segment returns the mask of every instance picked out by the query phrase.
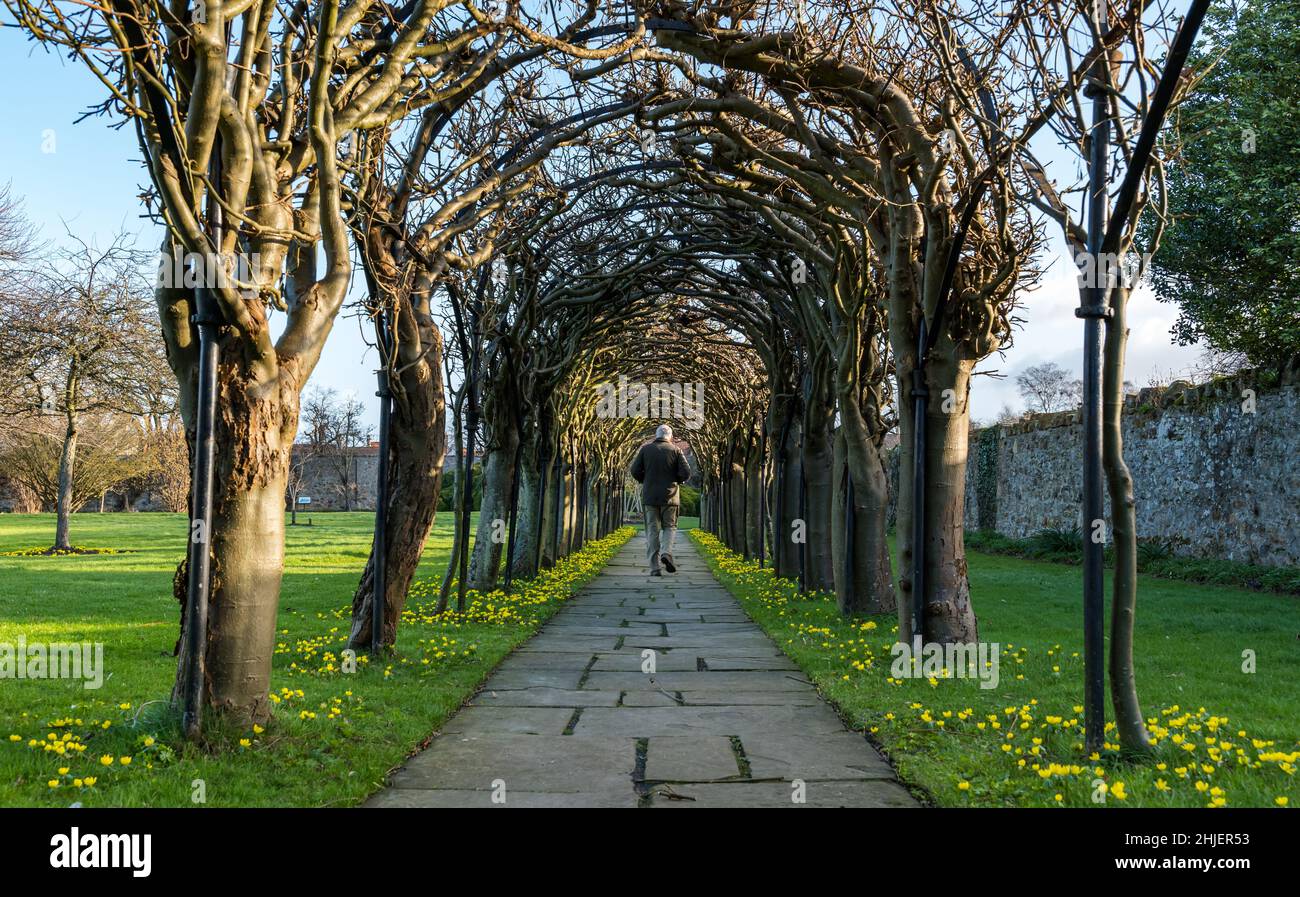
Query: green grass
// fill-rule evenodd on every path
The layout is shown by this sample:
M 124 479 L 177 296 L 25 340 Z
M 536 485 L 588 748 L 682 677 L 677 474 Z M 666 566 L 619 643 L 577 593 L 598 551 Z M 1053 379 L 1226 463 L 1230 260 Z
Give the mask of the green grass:
M 287 554 L 271 690 L 279 699 L 273 721 L 263 732 L 215 732 L 204 751 L 180 743 L 165 703 L 175 675 L 178 606 L 171 593 L 172 575 L 185 547 L 186 518 L 167 514 L 80 514 L 73 517 L 73 539 L 80 546 L 118 549 L 120 553 L 57 557 L 0 556 L 0 643 L 102 641 L 107 679 L 98 691 L 67 680 L 0 680 L 0 805 L 89 806 L 191 805 L 197 779 L 203 781 L 208 806 L 334 806 L 355 804 L 381 785 L 384 776 L 456 710 L 499 661 L 597 570 L 630 529 L 586 549 L 508 600 L 497 594 L 472 603 L 465 616 L 433 616 L 433 603 L 450 547 L 451 516 L 441 514 L 423 558 L 399 634 L 397 655 L 348 675 L 340 671 L 351 597 L 370 549 L 371 513 L 312 513 L 313 525 L 287 528 Z M 52 515 L 0 515 L 0 554 L 49 545 L 53 532 Z M 45 750 L 50 735 L 85 749 Z
M 898 632 L 894 615 L 844 620 L 829 595 L 799 596 L 796 586 L 725 550 L 711 534 L 692 532 L 720 579 L 855 727 L 868 731 L 894 761 L 902 778 L 941 805 L 1022 806 L 1096 806 L 1095 794 L 1108 806 L 1207 806 L 1220 796 L 1227 806 L 1274 806 L 1278 798 L 1300 806 L 1300 785 L 1296 781 L 1300 727 L 1300 653 L 1297 649 L 1297 600 L 1290 596 L 1140 577 L 1136 663 L 1140 698 L 1158 743 L 1149 763 L 1129 762 L 1112 745 L 1094 759 L 1083 753 L 1080 571 L 1059 564 L 975 553 L 969 554 L 969 576 L 981 641 L 1000 643 L 1000 680 L 996 688 L 983 690 L 973 678 L 893 678 L 891 649 Z M 1257 672 L 1243 673 L 1243 651 L 1254 651 Z
M 1138 571 L 1154 576 L 1218 586 L 1228 586 L 1300 595 L 1300 567 L 1270 567 L 1214 558 L 1191 557 L 1174 553 L 1177 540 L 1167 539 L 1139 540 L 1137 556 Z M 1078 565 L 1082 563 L 1082 539 L 1078 530 L 1047 529 L 1024 538 L 1012 538 L 991 530 L 966 533 L 966 548 L 986 553 L 1006 555 Z M 1108 569 L 1113 566 L 1113 546 L 1107 545 L 1104 561 Z

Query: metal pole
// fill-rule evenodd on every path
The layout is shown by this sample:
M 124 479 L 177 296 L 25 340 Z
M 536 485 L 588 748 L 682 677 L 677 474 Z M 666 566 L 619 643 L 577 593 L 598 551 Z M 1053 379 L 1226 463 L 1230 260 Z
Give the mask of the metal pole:
M 766 472 L 767 422 L 765 414 L 760 423 L 759 458 L 758 470 L 759 480 L 759 554 L 758 558 L 760 568 L 765 567 L 766 553 L 767 519 L 767 493 Z
M 1084 321 L 1082 423 L 1084 441 L 1083 472 L 1083 576 L 1085 749 L 1090 752 L 1101 747 L 1104 739 L 1105 707 L 1104 622 L 1104 541 L 1095 540 L 1095 522 L 1104 518 L 1102 445 L 1103 431 L 1101 380 L 1102 320 L 1110 314 L 1101 280 L 1099 255 L 1106 228 L 1110 122 L 1103 83 L 1107 58 L 1103 51 L 1095 61 L 1085 95 L 1092 99 L 1092 130 L 1090 140 L 1087 251 L 1091 260 L 1092 281 L 1081 290 L 1082 303 L 1075 314 Z M 1099 28 L 1103 27 L 1094 8 L 1094 20 Z
M 196 407 L 195 452 L 192 475 L 190 536 L 187 557 L 186 662 L 182 723 L 186 738 L 193 741 L 200 737 L 205 686 L 205 661 L 210 590 L 211 538 L 212 534 L 215 445 L 214 428 L 218 385 L 217 380 L 220 357 L 218 329 L 222 322 L 214 284 L 208 284 L 195 292 L 195 313 L 191 318 L 199 333 L 199 356 Z M 211 243 L 217 254 L 213 264 L 204 264 L 211 274 L 225 270 L 220 258 L 223 235 L 223 218 L 221 205 L 212 194 L 222 180 L 222 141 L 219 132 L 214 139 L 209 166 L 211 189 L 207 197 L 207 214 Z
M 924 363 L 927 346 L 927 328 L 923 311 L 919 318 L 917 334 L 917 357 L 912 373 L 913 423 L 913 468 L 912 549 L 913 555 L 912 578 L 912 639 L 919 635 L 924 643 L 925 631 L 925 600 L 926 580 L 925 571 L 926 549 L 926 469 L 928 390 L 925 378 Z
M 855 579 L 854 574 L 854 551 L 856 535 L 855 488 L 846 456 L 844 473 L 845 481 L 844 555 L 843 560 L 844 593 L 846 598 L 846 607 L 854 606 Z
M 379 436 L 376 499 L 376 512 L 374 528 L 374 565 L 372 589 L 371 652 L 377 658 L 382 650 L 387 580 L 387 549 L 386 536 L 389 496 L 388 462 L 391 421 L 391 397 L 387 367 L 387 316 L 381 308 L 378 322 L 383 358 L 383 363 L 377 373 L 379 406 Z

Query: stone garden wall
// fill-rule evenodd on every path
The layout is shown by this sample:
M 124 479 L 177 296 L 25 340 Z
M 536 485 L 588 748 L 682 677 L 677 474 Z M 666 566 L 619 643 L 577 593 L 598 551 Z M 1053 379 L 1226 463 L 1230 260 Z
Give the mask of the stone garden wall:
M 1176 553 L 1271 565 L 1300 565 L 1300 363 L 1276 371 L 1254 372 L 1195 386 L 1182 382 L 1130 396 L 1125 412 L 1124 449 L 1135 483 L 1139 537 L 1167 539 Z M 969 529 L 990 528 L 1010 537 L 1024 537 L 1044 529 L 1081 527 L 1081 429 L 1077 411 L 1051 415 L 1036 415 L 1014 423 L 972 431 L 967 466 L 965 521 Z

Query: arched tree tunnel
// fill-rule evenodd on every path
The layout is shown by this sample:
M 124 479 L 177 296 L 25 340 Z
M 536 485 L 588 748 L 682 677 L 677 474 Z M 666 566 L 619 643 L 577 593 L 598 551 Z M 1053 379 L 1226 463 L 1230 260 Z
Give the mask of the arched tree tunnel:
M 456 544 L 441 587 L 443 608 L 528 577 L 621 524 L 626 465 L 657 422 L 669 422 L 691 442 L 702 492 L 701 524 L 730 548 L 813 590 L 833 591 L 843 614 L 898 612 L 900 639 L 969 643 L 979 632 L 962 541 L 971 380 L 978 362 L 1011 346 L 1017 307 L 1035 283 L 1049 227 L 1074 246 L 1128 251 L 1144 208 L 1160 199 L 1147 131 L 1181 95 L 1145 54 L 1177 22 L 1142 14 L 1151 4 L 1011 5 L 1002 10 L 906 0 L 866 4 L 806 2 L 413 3 L 209 4 L 206 18 L 185 25 L 165 4 L 128 0 L 56 16 L 57 0 L 15 0 L 9 7 L 38 39 L 67 47 L 115 90 L 114 108 L 137 124 L 169 246 L 247 260 L 250 280 L 195 293 L 163 286 L 157 299 L 196 457 L 215 463 L 210 532 L 191 556 L 211 561 L 212 577 L 177 593 L 207 618 L 181 659 L 177 682 L 216 709 L 255 719 L 265 714 L 285 534 L 279 512 L 301 392 L 343 307 L 369 319 L 380 364 L 384 465 L 382 522 L 353 600 L 351 648 L 393 646 L 406 599 L 454 457 Z M 1118 438 L 1126 286 L 1092 296 L 1106 361 L 1095 404 L 1104 423 L 1117 564 L 1113 689 L 1126 745 L 1144 740 L 1131 671 L 1133 495 Z M 897 443 L 896 565 L 889 550 L 887 443 Z M 1092 138 L 1084 96 L 1111 104 L 1106 139 Z M 1034 154 L 1052 136 L 1069 159 L 1050 172 Z M 1111 161 L 1124 176 L 1110 220 L 1105 202 Z M 470 533 L 473 476 L 483 485 L 477 531 Z M 1071 208 L 1091 177 L 1093 208 Z M 272 339 L 271 313 L 285 314 L 283 334 Z M 209 427 L 198 397 L 213 401 Z

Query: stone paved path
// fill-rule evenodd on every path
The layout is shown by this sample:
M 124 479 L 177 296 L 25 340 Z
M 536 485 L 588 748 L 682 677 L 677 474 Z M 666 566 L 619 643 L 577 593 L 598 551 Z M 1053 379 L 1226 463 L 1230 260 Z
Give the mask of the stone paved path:
M 514 807 L 590 806 L 595 807 L 784 807 L 807 806 L 904 807 L 916 805 L 885 762 L 861 735 L 850 732 L 809 682 L 714 578 L 688 538 L 678 539 L 678 574 L 655 578 L 645 575 L 644 537 L 638 536 L 620 551 L 605 570 L 534 637 L 500 665 L 470 703 L 451 718 L 426 750 L 408 760 L 365 806 L 436 807 L 491 806 L 495 802 Z M 647 655 L 655 661 L 654 673 L 642 672 Z M 805 803 L 794 801 L 801 780 Z

